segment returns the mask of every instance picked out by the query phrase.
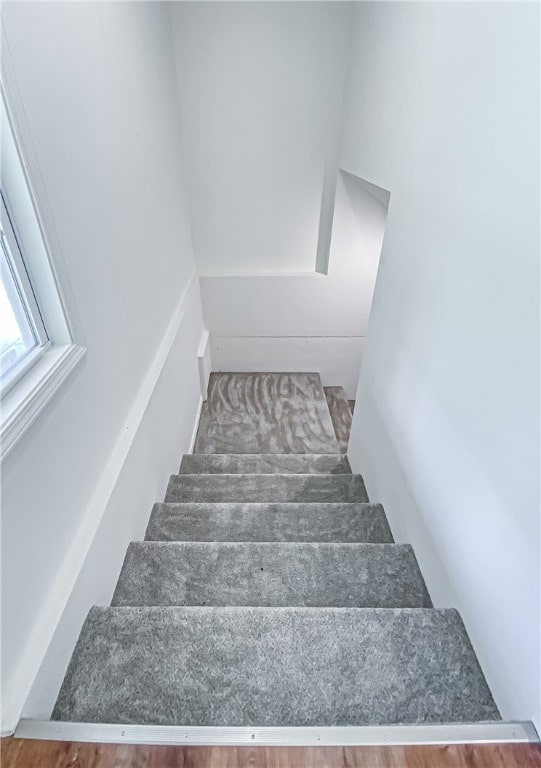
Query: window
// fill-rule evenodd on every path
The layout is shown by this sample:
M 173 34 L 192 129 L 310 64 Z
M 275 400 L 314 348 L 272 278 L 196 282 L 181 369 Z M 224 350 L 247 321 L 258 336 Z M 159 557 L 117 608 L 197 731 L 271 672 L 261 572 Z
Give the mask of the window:
M 6 102 L 6 95 L 2 90 L 1 109 L 0 249 L 1 269 L 0 296 L 0 381 L 1 415 L 0 442 L 2 459 L 7 455 L 85 353 L 85 348 L 74 343 L 74 334 L 67 315 L 58 278 L 27 174 Z
M 0 392 L 5 395 L 28 368 L 47 347 L 49 342 L 44 323 L 29 278 L 3 195 L 1 195 L 1 221 L 0 236 L 1 252 L 0 317 Z

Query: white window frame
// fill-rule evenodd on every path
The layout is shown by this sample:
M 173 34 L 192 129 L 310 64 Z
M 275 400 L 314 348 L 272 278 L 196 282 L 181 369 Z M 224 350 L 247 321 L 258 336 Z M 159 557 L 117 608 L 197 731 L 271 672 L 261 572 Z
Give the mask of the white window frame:
M 22 357 L 12 366 L 14 370 L 8 369 L 5 380 L 0 379 L 0 398 L 4 398 L 23 376 L 50 346 L 50 342 L 38 304 L 31 285 L 20 248 L 16 237 L 3 194 L 0 188 L 0 218 L 2 226 L 0 233 L 0 244 L 11 280 L 16 296 L 9 298 L 26 346 L 27 342 L 31 339 L 31 345 Z M 5 289 L 10 293 L 9 285 L 4 284 Z
M 75 335 L 66 310 L 64 296 L 38 207 L 19 139 L 14 128 L 13 112 L 8 106 L 6 90 L 2 83 L 0 103 L 1 168 L 2 174 L 0 186 L 5 207 L 1 217 L 8 217 L 12 234 L 5 231 L 13 261 L 22 260 L 17 266 L 17 276 L 21 280 L 24 298 L 31 304 L 33 298 L 35 303 L 30 309 L 39 343 L 1 394 L 0 411 L 0 449 L 2 462 L 12 450 L 87 352 L 83 345 L 75 343 Z

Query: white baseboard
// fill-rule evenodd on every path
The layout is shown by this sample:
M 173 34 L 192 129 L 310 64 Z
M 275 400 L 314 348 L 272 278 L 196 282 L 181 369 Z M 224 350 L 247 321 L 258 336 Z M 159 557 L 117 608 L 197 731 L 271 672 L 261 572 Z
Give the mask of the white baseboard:
M 293 337 L 245 337 L 221 336 L 212 334 L 211 338 L 213 371 L 251 372 L 255 371 L 278 372 L 286 371 L 305 372 L 315 371 L 320 373 L 323 386 L 342 386 L 350 400 L 355 398 L 364 342 L 364 337 L 360 336 L 337 337 L 321 336 Z
M 190 440 L 189 449 L 188 453 L 193 453 L 199 425 L 200 418 L 204 400 L 201 396 L 199 403 L 195 419 L 195 421 L 192 433 Z
M 201 337 L 197 355 L 200 380 L 201 392 L 203 400 L 207 399 L 208 386 L 209 382 L 210 374 L 212 370 L 212 361 L 211 352 L 210 335 L 208 331 L 204 330 Z

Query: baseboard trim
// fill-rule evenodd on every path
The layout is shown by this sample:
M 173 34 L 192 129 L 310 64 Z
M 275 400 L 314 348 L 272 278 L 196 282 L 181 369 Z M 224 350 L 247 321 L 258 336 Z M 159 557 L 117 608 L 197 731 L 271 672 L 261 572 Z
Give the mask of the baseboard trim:
M 190 441 L 189 453 L 193 453 L 197 436 L 199 425 L 200 418 L 203 405 L 203 397 L 201 396 L 199 400 L 199 404 L 196 413 L 194 426 L 192 434 Z
M 240 746 L 244 745 L 275 746 L 390 745 L 513 743 L 539 743 L 539 738 L 532 722 L 496 722 L 371 726 L 299 727 L 240 727 L 166 726 L 122 724 L 103 724 L 45 721 L 22 719 L 15 732 L 15 738 L 87 742 L 167 745 L 215 745 Z
M 200 343 L 197 354 L 201 392 L 203 400 L 207 399 L 210 374 L 212 369 L 210 339 L 210 335 L 208 331 L 204 330 L 201 335 Z

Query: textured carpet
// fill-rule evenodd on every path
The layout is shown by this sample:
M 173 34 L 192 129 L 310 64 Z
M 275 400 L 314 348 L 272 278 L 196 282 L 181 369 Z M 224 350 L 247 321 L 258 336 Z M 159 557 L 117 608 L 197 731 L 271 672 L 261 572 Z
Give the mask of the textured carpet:
M 115 606 L 130 605 L 284 606 L 387 607 L 431 607 L 431 603 L 411 545 L 379 544 L 297 543 L 151 542 L 133 542 L 129 547 L 112 602 Z
M 171 476 L 164 503 L 154 505 L 144 541 L 130 544 L 110 608 L 92 608 L 81 631 L 53 713 L 54 719 L 94 722 L 215 726 L 311 726 L 460 722 L 499 719 L 499 715 L 457 611 L 433 609 L 411 546 L 395 544 L 382 506 L 369 503 L 361 475 L 353 475 L 346 457 L 340 454 L 330 417 L 332 411 L 342 450 L 350 428 L 340 388 L 328 388 L 330 412 L 317 374 L 213 374 L 197 437 L 196 454 L 182 459 L 180 474 Z
M 329 542 L 373 542 L 392 543 L 393 538 L 382 506 L 377 504 L 318 503 L 248 503 L 244 504 L 228 503 L 164 503 L 154 505 L 145 536 L 145 540 L 170 541 L 270 541 Z
M 342 387 L 325 387 L 324 390 L 334 430 L 342 454 L 347 453 L 352 421 L 352 412 L 344 391 Z
M 190 454 L 183 457 L 180 469 L 181 474 L 207 473 L 214 474 L 226 473 L 241 474 L 319 474 L 337 474 L 352 473 L 347 457 L 336 454 L 313 455 L 309 454 L 203 454 Z
M 349 502 L 367 502 L 368 498 L 362 477 L 358 475 L 345 474 L 327 475 L 276 474 L 270 475 L 236 474 L 171 475 L 165 498 L 165 502 Z
M 194 453 L 340 453 L 318 373 L 223 373 L 211 375 L 208 391 L 208 398 L 203 406 Z
M 456 610 L 413 609 L 291 608 L 168 608 L 92 608 L 76 647 L 53 714 L 53 719 L 90 722 L 210 725 L 308 726 L 469 721 L 498 719 L 498 713 Z

